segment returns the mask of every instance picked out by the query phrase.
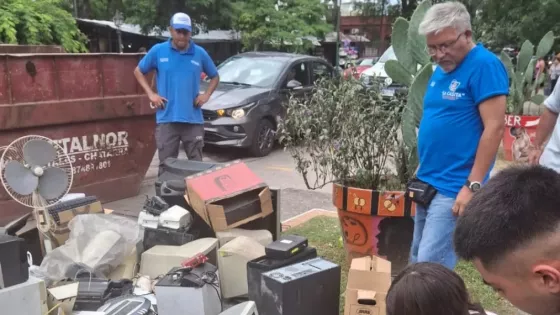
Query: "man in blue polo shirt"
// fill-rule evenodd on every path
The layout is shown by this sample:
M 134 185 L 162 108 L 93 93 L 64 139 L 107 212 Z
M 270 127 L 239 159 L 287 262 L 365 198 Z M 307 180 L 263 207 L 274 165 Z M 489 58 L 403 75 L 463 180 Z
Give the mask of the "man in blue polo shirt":
M 438 192 L 427 208 L 421 206 L 417 207 L 411 255 L 411 262 L 432 262 L 439 263 L 451 269 L 455 267 L 457 260 L 452 243 L 452 238 L 457 217 L 461 215 L 472 196 L 488 178 L 494 163 L 496 154 L 503 135 L 506 98 L 509 92 L 508 74 L 502 62 L 491 52 L 473 42 L 470 16 L 464 5 L 458 2 L 447 2 L 431 6 L 419 28 L 419 33 L 426 36 L 428 51 L 434 61 L 438 64 L 428 84 L 424 100 L 424 107 L 418 135 L 418 150 L 420 163 L 417 175 L 418 179 L 434 187 Z
M 160 165 L 159 171 L 161 175 L 163 162 L 168 158 L 178 156 L 179 146 L 181 142 L 188 159 L 202 161 L 202 155 L 204 132 L 204 123 L 201 106 L 207 102 L 219 83 L 219 78 L 217 69 L 207 52 L 191 40 L 192 28 L 190 17 L 184 13 L 176 13 L 171 19 L 169 30 L 171 36 L 171 40 L 153 46 L 140 62 L 134 72 L 136 78 L 147 94 L 153 107 L 157 108 L 156 117 L 157 126 L 155 135 Z M 203 72 L 211 79 L 209 86 L 205 93 L 199 93 L 201 73 Z M 157 92 L 153 91 L 145 75 L 155 69 Z

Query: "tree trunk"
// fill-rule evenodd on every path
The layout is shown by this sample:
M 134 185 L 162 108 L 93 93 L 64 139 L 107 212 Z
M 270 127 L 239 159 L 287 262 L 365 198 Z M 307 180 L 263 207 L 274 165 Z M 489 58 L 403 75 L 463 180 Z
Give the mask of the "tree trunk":
M 91 5 L 90 0 L 82 0 L 81 12 L 80 17 L 83 18 L 87 19 L 91 19 Z

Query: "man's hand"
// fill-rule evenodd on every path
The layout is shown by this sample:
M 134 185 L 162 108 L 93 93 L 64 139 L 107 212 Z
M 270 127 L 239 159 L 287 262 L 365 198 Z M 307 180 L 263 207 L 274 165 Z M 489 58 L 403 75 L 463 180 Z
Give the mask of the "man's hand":
M 532 146 L 530 149 L 528 160 L 528 163 L 532 165 L 538 165 L 539 163 L 540 158 L 543 152 L 544 151 L 540 148 Z
M 452 208 L 453 214 L 457 216 L 461 216 L 463 213 L 467 204 L 471 199 L 473 195 L 473 193 L 468 187 L 464 186 L 463 186 L 458 195 Z
M 164 108 L 165 104 L 167 101 L 168 100 L 155 93 L 151 93 L 148 95 L 151 103 L 155 108 L 160 109 Z
M 195 100 L 195 105 L 196 107 L 200 107 L 206 103 L 207 103 L 210 97 L 210 94 L 204 93 L 203 94 L 199 94 Z

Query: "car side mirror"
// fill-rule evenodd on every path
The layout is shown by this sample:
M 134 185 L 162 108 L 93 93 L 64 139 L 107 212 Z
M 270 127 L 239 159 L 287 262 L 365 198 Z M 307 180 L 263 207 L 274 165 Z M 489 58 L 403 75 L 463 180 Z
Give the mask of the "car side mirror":
M 287 89 L 293 90 L 300 89 L 302 87 L 301 83 L 295 80 L 291 80 L 286 84 Z

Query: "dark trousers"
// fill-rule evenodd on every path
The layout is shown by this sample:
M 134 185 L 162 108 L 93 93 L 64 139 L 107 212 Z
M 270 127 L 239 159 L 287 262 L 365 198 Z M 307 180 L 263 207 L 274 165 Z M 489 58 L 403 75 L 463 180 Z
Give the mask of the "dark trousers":
M 163 171 L 163 163 L 168 158 L 177 158 L 178 156 L 180 143 L 182 143 L 184 152 L 189 160 L 202 161 L 202 153 L 204 145 L 204 125 L 200 124 L 176 123 L 163 123 L 157 125 L 155 135 L 159 161 L 159 176 Z

